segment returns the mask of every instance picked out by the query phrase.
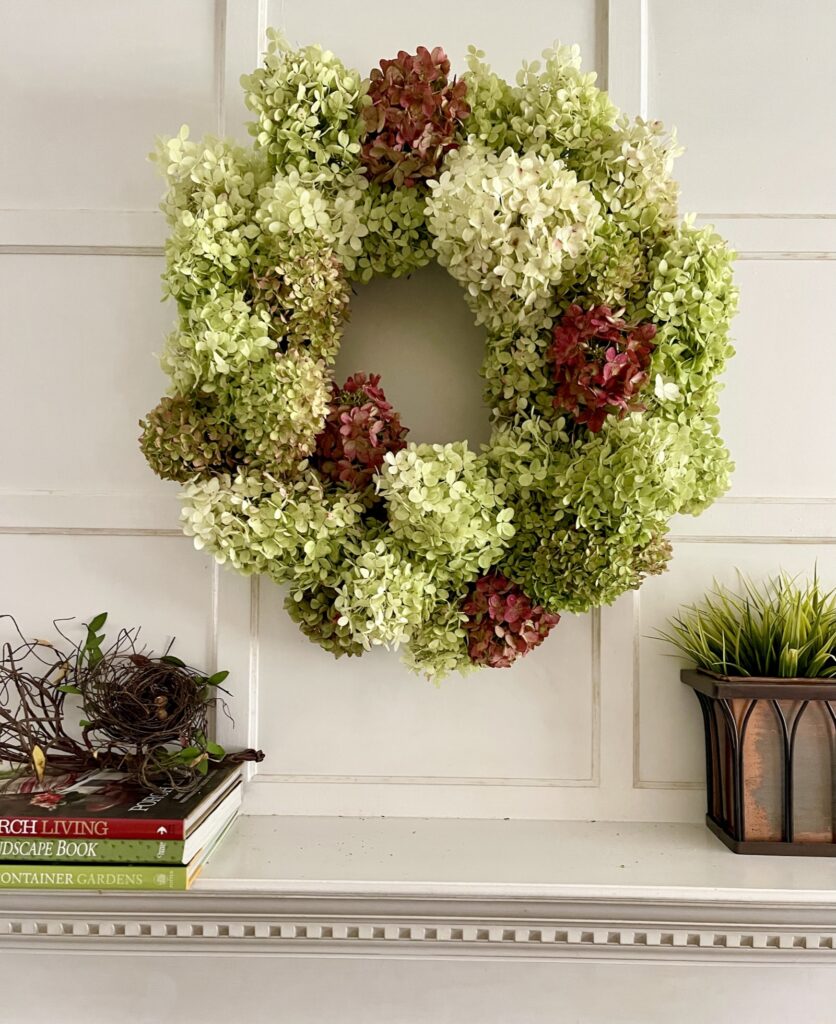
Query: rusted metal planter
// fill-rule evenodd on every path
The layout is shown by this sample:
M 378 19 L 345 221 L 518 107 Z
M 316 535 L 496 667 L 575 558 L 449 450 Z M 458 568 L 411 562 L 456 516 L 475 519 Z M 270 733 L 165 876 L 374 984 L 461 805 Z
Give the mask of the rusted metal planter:
M 705 728 L 708 827 L 735 853 L 750 854 L 836 856 L 836 682 L 827 680 L 726 677 L 698 670 L 682 670 L 681 680 L 694 689 L 702 711 Z

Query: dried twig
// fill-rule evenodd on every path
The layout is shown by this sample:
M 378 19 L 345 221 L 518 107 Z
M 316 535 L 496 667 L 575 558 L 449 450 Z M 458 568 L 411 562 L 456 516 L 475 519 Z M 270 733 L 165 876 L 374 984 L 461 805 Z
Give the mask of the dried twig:
M 11 614 L 0 617 L 10 623 L 16 638 L 0 646 L 0 761 L 29 770 L 74 771 L 100 767 L 121 769 L 149 790 L 172 789 L 180 792 L 194 787 L 212 762 L 236 763 L 264 759 L 261 751 L 247 750 L 229 754 L 206 737 L 211 709 L 218 707 L 229 717 L 221 685 L 229 673 L 219 672 L 208 676 L 172 655 L 169 647 L 160 657 L 138 646 L 139 629 L 122 629 L 110 646 L 103 646 L 105 613 L 88 623 L 85 639 L 75 644 L 55 621 L 55 628 L 64 643 L 63 650 L 46 640 L 27 639 Z M 65 730 L 64 703 L 68 694 L 79 696 L 84 716 L 80 738 Z

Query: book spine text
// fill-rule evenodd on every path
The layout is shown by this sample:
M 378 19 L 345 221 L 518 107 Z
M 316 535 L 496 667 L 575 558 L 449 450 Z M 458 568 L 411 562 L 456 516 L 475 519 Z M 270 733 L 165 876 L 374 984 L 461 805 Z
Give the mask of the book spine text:
M 88 862 L 144 864 L 183 864 L 184 845 L 183 841 L 108 839 L 104 840 L 68 839 L 50 839 L 36 836 L 31 838 L 7 839 L 0 838 L 0 861 L 42 862 Z
M 0 839 L 30 837 L 34 836 L 52 838 L 95 839 L 135 839 L 184 840 L 182 820 L 164 820 L 88 818 L 0 817 Z
M 81 889 L 106 890 L 184 890 L 187 886 L 187 873 L 184 867 L 126 866 L 46 865 L 23 865 L 3 862 L 0 866 L 0 889 Z

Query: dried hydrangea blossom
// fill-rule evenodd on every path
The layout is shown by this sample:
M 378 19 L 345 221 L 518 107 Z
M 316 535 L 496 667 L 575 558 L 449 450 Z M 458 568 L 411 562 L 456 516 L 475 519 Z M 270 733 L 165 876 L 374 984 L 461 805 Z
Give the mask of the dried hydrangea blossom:
M 475 664 L 495 668 L 508 668 L 516 659 L 541 644 L 560 619 L 559 615 L 547 611 L 542 607 L 533 603 L 520 587 L 508 580 L 500 573 L 491 573 L 479 578 L 471 588 L 461 607 L 467 618 L 463 626 L 467 638 L 469 659 Z
M 436 585 L 430 573 L 414 563 L 397 543 L 372 534 L 346 568 L 343 578 L 336 588 L 335 608 L 340 614 L 337 624 L 348 629 L 353 640 L 367 649 L 376 646 L 396 649 L 408 641 L 412 633 L 420 624 L 436 593 Z
M 241 473 L 191 481 L 184 489 L 182 519 L 184 533 L 194 538 L 195 547 L 210 552 L 220 564 L 228 564 L 243 574 L 263 573 L 279 583 L 290 583 L 301 589 L 335 585 L 344 573 L 343 559 L 346 548 L 358 545 L 363 535 L 362 506 L 350 492 L 337 493 L 324 487 L 321 480 L 303 465 L 293 481 L 274 480 L 262 474 Z
M 593 433 L 599 431 L 608 415 L 622 416 L 629 412 L 641 411 L 645 408 L 638 399 L 638 394 L 647 381 L 656 326 L 648 323 L 629 328 L 608 306 L 598 306 L 586 311 L 571 304 L 553 330 L 553 343 L 549 351 L 557 387 L 553 403 L 556 409 L 573 415 L 578 423 L 586 424 Z
M 738 291 L 733 282 L 732 267 L 734 256 L 710 227 L 695 229 L 692 218 L 686 218 L 682 225 L 654 249 L 649 268 L 649 285 L 645 302 L 647 313 L 659 326 L 651 370 L 677 386 L 682 405 L 716 421 L 716 404 L 720 386 L 717 381 L 734 350 L 729 337 L 731 321 L 737 310 Z M 660 414 L 678 415 L 679 409 L 668 411 L 661 402 Z
M 245 461 L 252 470 L 261 469 L 273 475 L 292 472 L 299 461 L 313 452 L 316 437 L 328 408 L 329 378 L 324 362 L 303 350 L 295 350 L 267 362 L 254 365 L 236 378 L 233 387 L 228 380 L 223 390 L 218 392 L 217 403 L 229 426 L 229 430 L 245 453 Z
M 268 154 L 273 168 L 291 168 L 326 179 L 332 176 L 335 168 L 356 165 L 359 155 L 365 87 L 358 72 L 349 69 L 331 52 L 315 45 L 293 50 L 279 32 L 270 28 L 263 66 L 242 79 L 247 107 L 256 115 L 256 121 L 248 127 L 258 147 Z
M 412 632 L 404 654 L 404 663 L 414 671 L 437 682 L 453 672 L 466 676 L 478 667 L 470 659 L 464 624 L 467 618 L 460 608 L 465 593 L 441 589 L 438 593 L 436 602 L 427 611 L 420 624 Z
M 420 45 L 414 55 L 401 50 L 394 59 L 383 59 L 370 75 L 368 97 L 371 102 L 362 111 L 364 134 L 361 160 L 371 181 L 393 182 L 394 186 L 412 188 L 420 179 L 435 178 L 444 155 L 457 145 L 455 139 L 460 123 L 471 112 L 466 100 L 467 86 L 464 81 L 450 80 L 450 62 L 441 46 L 431 50 Z
M 233 471 L 243 460 L 244 454 L 210 400 L 196 400 L 191 396 L 166 396 L 141 422 L 140 449 L 154 472 L 162 479 L 184 482 L 197 475 L 216 475 Z
M 198 301 L 183 314 L 178 330 L 170 335 L 160 360 L 162 369 L 168 374 L 177 392 L 183 395 L 194 389 L 208 395 L 217 390 L 229 376 L 243 372 L 252 365 L 272 360 L 275 342 L 270 338 L 267 321 L 247 303 L 244 291 L 211 292 L 204 301 Z
M 372 181 L 357 203 L 358 216 L 367 231 L 362 240 L 362 250 L 354 262 L 351 274 L 353 279 L 367 283 L 377 274 L 398 278 L 430 264 L 433 258 L 432 240 L 425 219 L 426 186 L 420 184 L 410 189 L 395 189 Z
M 464 77 L 469 90 L 472 112 L 465 124 L 465 132 L 498 151 L 510 146 L 519 151 L 534 148 L 539 152 L 562 156 L 575 150 L 584 150 L 605 135 L 616 119 L 618 112 L 606 93 L 595 86 L 595 73 L 582 73 L 579 47 L 559 46 L 544 49 L 541 60 L 523 64 L 513 83 L 509 83 L 496 74 L 484 60 L 485 53 L 472 46 L 468 48 L 467 59 L 468 71 Z
M 529 329 L 509 329 L 492 332 L 488 338 L 481 373 L 485 383 L 485 401 L 496 419 L 501 420 L 521 414 L 532 413 L 549 414 L 553 408 L 553 386 L 547 353 L 551 340 L 549 331 L 535 328 Z
M 287 262 L 259 267 L 250 281 L 250 293 L 253 309 L 265 315 L 266 332 L 283 351 L 302 346 L 330 362 L 336 357 L 344 323 L 348 315 L 349 289 L 341 263 L 329 249 L 323 249 Z
M 259 229 L 255 222 L 258 191 L 266 179 L 266 167 L 255 155 L 232 143 L 208 137 L 198 142 L 189 141 L 189 129 L 185 125 L 175 138 L 160 142 L 151 157 L 165 176 L 168 188 L 161 205 L 170 229 L 165 248 L 167 267 L 164 277 L 164 291 L 186 309 L 191 303 L 201 301 L 221 284 L 226 289 L 234 288 L 247 277 L 256 252 Z
M 466 441 L 444 445 L 410 445 L 398 453 L 387 453 L 376 487 L 384 500 L 391 534 L 425 561 L 438 578 L 467 580 L 496 562 L 514 534 L 513 511 L 503 501 L 504 483 L 490 478 L 485 460 L 468 449 Z
M 516 77 L 515 95 L 518 105 L 511 118 L 511 126 L 520 146 L 571 156 L 574 150 L 585 151 L 607 136 L 619 112 L 607 94 L 595 86 L 596 74 L 582 71 L 579 46 L 556 45 L 542 51 L 542 61 L 524 62 Z
M 608 418 L 600 432 L 572 438 L 562 417 L 552 423 L 536 416 L 497 426 L 488 454 L 495 474 L 506 481 L 509 502 L 515 508 L 515 541 L 499 564 L 506 575 L 520 584 L 528 595 L 551 611 L 583 612 L 614 600 L 619 594 L 641 583 L 643 550 L 656 538 L 665 534 L 669 518 L 705 498 L 705 468 L 694 463 L 694 455 L 706 442 L 695 426 L 632 414 L 622 419 Z M 720 487 L 728 478 L 718 464 Z
M 334 603 L 338 592 L 330 587 L 317 586 L 307 590 L 297 590 L 286 596 L 284 606 L 292 620 L 297 624 L 304 635 L 337 658 L 344 656 L 360 656 L 365 651 L 363 645 L 352 639 L 352 634 L 347 624 L 340 624 L 340 614 Z
M 312 462 L 324 477 L 360 492 L 366 490 L 381 467 L 387 453 L 399 451 L 406 446 L 407 428 L 403 427 L 398 414 L 386 399 L 380 384 L 380 375 L 357 373 L 348 378 L 342 388 L 331 385 L 331 397 L 323 429 L 316 438 L 316 450 Z
M 441 176 L 430 184 L 431 194 L 427 204 L 428 221 L 438 260 L 465 289 L 465 297 L 479 321 L 493 331 L 506 325 L 530 323 L 531 318 L 547 320 L 562 284 L 593 242 L 601 207 L 586 184 L 553 155 L 542 157 L 531 151 L 520 156 L 509 148 L 497 154 L 474 142 L 448 155 Z
M 363 250 L 363 239 L 370 231 L 361 217 L 364 210 L 363 195 L 369 186 L 367 179 L 358 171 L 328 178 L 324 182 L 293 167 L 284 174 L 276 173 L 271 183 L 260 190 L 258 207 L 255 211 L 255 220 L 264 237 L 263 246 L 275 261 L 293 263 L 301 256 L 330 249 L 339 259 L 346 273 L 352 273 Z
M 589 183 L 614 222 L 630 229 L 633 234 L 656 240 L 674 227 L 677 221 L 679 186 L 672 176 L 673 162 L 682 152 L 674 133 L 668 134 L 660 121 L 631 120 L 622 116 L 598 137 L 570 153 L 566 161 Z

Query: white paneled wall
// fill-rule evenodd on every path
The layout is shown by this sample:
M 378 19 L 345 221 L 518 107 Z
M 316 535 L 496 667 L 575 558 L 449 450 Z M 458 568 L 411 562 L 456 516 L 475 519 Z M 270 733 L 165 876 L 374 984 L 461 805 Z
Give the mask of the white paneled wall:
M 831 58 L 836 8 L 829 0 L 809 0 L 795 13 L 781 0 L 474 0 L 393 6 L 320 0 L 154 0 L 128 5 L 99 0 L 0 0 L 0 125 L 5 143 L 0 173 L 0 610 L 15 611 L 25 628 L 42 635 L 53 617 L 110 610 L 116 624 L 143 623 L 147 642 L 160 646 L 175 632 L 182 657 L 230 669 L 235 728 L 222 721 L 222 739 L 266 749 L 248 799 L 253 812 L 522 816 L 698 820 L 702 810 L 700 725 L 696 704 L 677 682 L 677 665 L 651 637 L 678 603 L 696 598 L 713 578 L 813 566 L 836 584 L 836 447 L 833 443 L 830 297 L 836 285 L 833 133 L 825 128 L 836 81 Z M 724 430 L 738 465 L 732 493 L 700 519 L 675 522 L 672 570 L 598 614 L 565 619 L 545 645 L 513 669 L 433 686 L 409 674 L 385 652 L 339 663 L 304 640 L 284 614 L 277 588 L 221 572 L 177 533 L 176 487 L 155 480 L 136 449 L 137 421 L 165 388 L 155 358 L 174 313 L 158 301 L 163 223 L 155 209 L 161 185 L 145 158 L 156 133 L 241 131 L 244 116 L 237 78 L 255 64 L 267 24 L 283 28 L 293 43 L 320 41 L 363 70 L 401 48 L 442 43 L 458 66 L 469 41 L 487 50 L 494 67 L 508 76 L 555 38 L 580 44 L 586 60 L 626 109 L 675 124 L 688 150 L 679 165 L 684 208 L 715 222 L 740 251 L 741 311 L 723 405 Z M 377 370 L 417 440 L 485 439 L 478 374 L 481 340 L 455 287 L 434 267 L 407 281 L 377 282 L 358 293 L 338 369 Z

